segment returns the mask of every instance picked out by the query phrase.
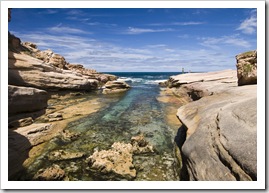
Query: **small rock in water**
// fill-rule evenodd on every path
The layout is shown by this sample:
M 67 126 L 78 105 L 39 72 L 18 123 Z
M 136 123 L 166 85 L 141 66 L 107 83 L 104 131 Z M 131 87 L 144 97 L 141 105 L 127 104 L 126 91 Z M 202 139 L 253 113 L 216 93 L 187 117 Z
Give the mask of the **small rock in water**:
M 67 142 L 73 141 L 73 140 L 77 139 L 80 135 L 80 133 L 70 132 L 72 131 L 67 130 L 63 130 L 61 133 L 60 137 L 62 141 Z
M 86 154 L 80 152 L 76 152 L 76 153 L 69 152 L 62 150 L 56 150 L 58 151 L 54 151 L 49 154 L 48 159 L 52 161 L 68 160 L 73 159 L 77 159 L 82 157 Z
M 37 172 L 33 178 L 34 180 L 47 181 L 60 181 L 64 179 L 65 175 L 65 171 L 61 169 L 59 165 L 54 164 L 50 167 L 45 169 L 41 169 Z

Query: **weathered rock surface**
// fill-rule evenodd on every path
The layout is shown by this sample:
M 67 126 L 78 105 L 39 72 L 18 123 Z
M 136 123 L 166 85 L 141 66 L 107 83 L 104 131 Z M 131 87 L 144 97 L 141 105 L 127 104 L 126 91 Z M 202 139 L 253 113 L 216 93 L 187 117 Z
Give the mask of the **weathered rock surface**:
M 126 82 L 122 81 L 110 81 L 106 83 L 103 87 L 103 92 L 101 93 L 106 94 L 118 93 L 127 91 L 130 87 Z
M 252 84 L 257 84 L 257 51 L 250 51 L 248 52 L 242 53 L 236 56 L 237 63 L 236 65 L 237 69 L 238 85 L 238 86 Z
M 63 130 L 60 135 L 61 140 L 64 142 L 68 142 L 73 141 L 79 137 L 80 135 L 80 133 L 70 132 L 72 131 L 67 130 Z
M 92 170 L 98 173 L 99 173 L 100 177 L 106 179 L 130 179 L 128 180 L 134 179 L 136 175 L 136 171 L 132 162 L 133 161 L 132 156 L 132 146 L 131 144 L 119 143 L 115 143 L 112 145 L 112 149 L 108 150 L 97 151 L 87 159 L 87 161 Z
M 47 102 L 49 97 L 47 92 L 43 90 L 28 87 L 24 87 L 8 85 L 8 111 L 9 115 L 15 114 L 17 113 L 32 112 L 44 109 L 47 107 Z
M 132 137 L 131 142 L 133 144 L 127 143 L 115 142 L 111 147 L 111 149 L 107 150 L 103 150 L 94 152 L 86 161 L 90 167 L 90 170 L 97 176 L 101 179 L 111 180 L 111 179 L 115 180 L 115 179 L 119 180 L 123 179 L 132 180 L 136 177 L 136 170 L 133 164 L 133 157 L 132 159 L 133 154 L 154 153 L 153 146 L 149 145 L 147 141 L 145 140 L 143 135 Z
M 182 145 L 181 149 L 182 153 L 184 169 L 188 172 L 184 180 L 256 180 L 257 178 L 257 85 L 251 85 L 243 87 L 238 87 L 234 77 L 234 71 L 229 71 L 231 78 L 227 75 L 228 71 L 224 71 L 224 75 L 220 72 L 215 73 L 221 78 L 210 78 L 205 74 L 204 82 L 200 82 L 194 81 L 192 74 L 185 74 L 183 79 L 179 77 L 173 79 L 174 86 L 178 86 L 185 82 L 181 87 L 185 87 L 186 90 L 190 89 L 201 94 L 194 101 L 183 106 L 178 109 L 177 115 L 179 119 L 186 128 L 187 133 L 179 132 L 179 135 L 186 136 L 185 140 L 177 136 L 181 141 L 177 143 Z
M 32 117 L 28 117 L 26 118 L 20 119 L 9 122 L 9 128 L 15 128 L 22 127 L 30 125 L 34 122 Z
M 71 70 L 63 70 L 50 65 L 45 64 L 44 65 L 42 61 L 25 54 L 20 54 L 14 53 L 9 51 L 9 85 L 15 85 L 31 87 L 40 88 L 45 90 L 49 89 L 53 89 L 80 90 L 91 90 L 96 89 L 98 85 L 98 81 L 93 79 L 89 79 L 81 75 L 74 74 Z
M 167 83 L 162 83 L 165 84 L 169 87 L 178 87 L 184 84 L 188 84 L 198 82 L 218 81 L 224 82 L 231 81 L 236 81 L 236 79 L 234 79 L 236 76 L 236 71 L 232 70 L 223 70 L 225 71 L 220 71 L 204 73 L 190 73 L 182 74 L 174 76 L 171 76 Z
M 53 165 L 52 166 L 45 169 L 42 169 L 38 171 L 35 175 L 33 179 L 35 180 L 44 181 L 60 181 L 64 179 L 65 175 L 65 171 L 58 166 L 58 165 L 55 164 Z
M 56 161 L 67 160 L 77 159 L 83 157 L 85 154 L 81 152 L 69 152 L 62 150 L 57 150 L 52 152 L 48 155 L 48 159 L 52 161 Z

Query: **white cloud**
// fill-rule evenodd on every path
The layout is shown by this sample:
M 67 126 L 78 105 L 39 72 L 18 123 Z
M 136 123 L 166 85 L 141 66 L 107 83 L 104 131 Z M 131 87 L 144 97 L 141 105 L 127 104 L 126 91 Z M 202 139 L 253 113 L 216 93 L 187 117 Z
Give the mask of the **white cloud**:
M 182 26 L 197 25 L 201 25 L 205 23 L 203 22 L 187 21 L 185 22 L 175 22 L 159 23 L 154 23 L 148 25 L 150 26 Z
M 128 34 L 132 34 L 132 35 L 136 34 L 149 33 L 163 32 L 167 32 L 172 31 L 174 30 L 170 28 L 162 29 L 152 29 L 140 28 L 136 28 L 130 27 L 123 33 Z
M 146 45 L 141 47 L 123 46 L 117 45 L 102 41 L 68 34 L 54 35 L 39 32 L 37 33 L 32 32 L 24 35 L 15 33 L 16 36 L 20 37 L 22 41 L 30 41 L 36 43 L 41 50 L 47 49 L 49 48 L 55 52 L 65 57 L 67 61 L 71 63 L 82 64 L 87 68 L 95 69 L 98 71 L 106 72 L 111 71 L 180 71 L 183 66 L 186 71 L 200 71 L 205 69 L 209 71 L 212 70 L 218 70 L 230 68 L 234 68 L 235 60 L 234 55 L 236 54 L 230 55 L 231 54 L 212 50 L 208 50 L 196 48 L 192 49 L 185 49 L 185 50 L 164 44 Z M 218 43 L 225 40 L 211 39 L 211 43 Z
M 236 30 L 239 30 L 246 34 L 252 34 L 256 33 L 257 24 L 257 20 L 256 11 L 252 11 L 251 14 L 251 16 L 243 21 L 240 25 Z
M 87 32 L 83 30 L 76 28 L 69 27 L 63 26 L 61 25 L 63 24 L 59 24 L 59 25 L 46 29 L 50 32 L 58 33 L 71 34 L 90 34 L 90 32 Z
M 250 43 L 246 40 L 242 38 L 238 37 L 238 35 L 233 35 L 231 36 L 212 37 L 208 37 L 198 38 L 199 40 L 203 40 L 202 41 L 200 44 L 206 47 L 208 47 L 214 49 L 220 49 L 224 46 L 228 46 L 227 45 L 240 47 L 247 48 L 251 47 Z

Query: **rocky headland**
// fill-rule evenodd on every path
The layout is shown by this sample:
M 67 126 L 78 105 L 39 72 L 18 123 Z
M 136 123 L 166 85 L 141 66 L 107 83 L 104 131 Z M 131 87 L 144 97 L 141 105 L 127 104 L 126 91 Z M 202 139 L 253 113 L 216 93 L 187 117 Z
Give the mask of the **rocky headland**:
M 117 83 L 117 77 L 113 75 L 96 72 L 96 70 L 84 68 L 82 64 L 71 64 L 62 56 L 53 52 L 52 50 L 39 50 L 36 44 L 29 42 L 23 42 L 17 37 L 9 33 L 8 46 L 8 116 L 9 138 L 8 142 L 9 154 L 8 163 L 9 161 L 9 179 L 13 179 L 14 175 L 32 163 L 33 159 L 42 152 L 42 148 L 46 142 L 56 136 L 61 136 L 67 124 L 73 121 L 95 112 L 103 106 L 97 99 L 89 99 L 86 93 L 93 92 L 102 92 L 105 88 L 106 83 L 110 83 L 109 89 L 114 91 L 105 93 L 113 93 L 124 92 L 131 87 L 124 82 Z M 11 19 L 11 14 L 9 9 L 9 22 Z M 119 87 L 119 84 L 124 85 Z
M 237 63 L 237 70 L 228 70 L 216 72 L 202 73 L 189 73 L 171 77 L 168 81 L 161 84 L 167 86 L 168 90 L 183 100 L 186 103 L 178 109 L 177 116 L 182 124 L 178 131 L 175 141 L 180 150 L 179 156 L 182 161 L 181 176 L 181 180 L 229 181 L 232 180 L 257 180 L 257 84 L 257 75 L 256 71 L 257 65 L 257 55 L 256 50 L 236 55 Z

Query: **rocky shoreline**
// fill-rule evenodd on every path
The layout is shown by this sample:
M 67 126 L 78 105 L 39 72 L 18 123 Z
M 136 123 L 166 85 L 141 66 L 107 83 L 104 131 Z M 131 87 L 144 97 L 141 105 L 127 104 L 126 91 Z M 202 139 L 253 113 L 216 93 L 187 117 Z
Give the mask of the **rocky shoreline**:
M 164 88 L 157 100 L 164 103 L 169 103 L 166 120 L 169 124 L 173 125 L 175 137 L 175 152 L 180 164 L 179 172 L 182 180 L 209 180 L 213 181 L 220 180 L 257 180 L 257 71 L 257 51 L 251 51 L 237 55 L 237 70 L 227 70 L 219 72 L 199 73 L 191 73 L 174 76 L 160 85 Z M 117 76 L 99 73 L 92 69 L 87 69 L 79 64 L 69 64 L 64 57 L 50 50 L 40 51 L 34 43 L 27 42 L 22 43 L 20 39 L 9 33 L 8 72 L 8 151 L 9 179 L 13 181 L 15 175 L 31 165 L 36 157 L 41 154 L 46 143 L 53 138 L 58 137 L 63 141 L 73 140 L 78 137 L 80 133 L 73 133 L 65 130 L 66 126 L 71 122 L 96 112 L 105 106 L 96 98 L 91 98 L 87 93 L 98 92 L 108 95 L 126 91 L 131 87 L 124 82 L 117 81 Z M 91 170 L 102 170 L 106 173 L 112 173 L 112 180 L 116 175 L 117 179 L 125 178 L 132 180 L 135 176 L 135 171 L 132 164 L 132 155 L 136 153 L 153 153 L 153 148 L 140 136 L 134 136 L 131 143 L 114 143 L 110 150 L 96 152 L 86 160 Z M 66 180 L 64 171 L 56 164 L 51 167 L 38 172 L 35 176 L 34 180 Z M 75 159 L 85 156 L 80 152 L 75 152 L 57 151 L 52 153 L 49 159 Z M 116 168 L 110 168 L 111 160 L 118 163 Z M 121 165 L 122 157 L 128 161 L 125 165 Z M 100 156 L 106 157 L 106 160 L 101 160 Z M 105 167 L 102 161 L 106 162 Z
M 182 159 L 181 180 L 188 180 L 213 181 L 217 180 L 226 181 L 237 180 L 241 181 L 248 180 L 257 180 L 257 87 L 256 83 L 257 79 L 256 70 L 256 51 L 244 53 L 237 56 L 237 70 L 228 70 L 217 72 L 184 74 L 172 77 L 162 85 L 181 98 L 191 100 L 177 110 L 177 116 L 182 124 L 178 131 L 175 141 L 180 149 L 180 159 Z M 245 69 L 244 64 L 250 66 Z M 247 69 L 248 72 L 241 71 Z
M 69 123 L 97 111 L 104 106 L 96 99 L 88 99 L 88 93 L 95 92 L 101 92 L 113 94 L 127 91 L 131 87 L 124 82 L 118 82 L 116 76 L 108 74 L 99 73 L 94 70 L 84 68 L 81 64 L 69 64 L 63 56 L 54 53 L 50 50 L 40 51 L 35 44 L 27 42 L 23 43 L 18 38 L 13 35 L 9 34 L 8 77 L 8 102 L 9 150 L 9 178 L 12 179 L 15 174 L 31 164 L 34 158 L 42 152 L 42 146 L 51 139 L 59 135 Z

